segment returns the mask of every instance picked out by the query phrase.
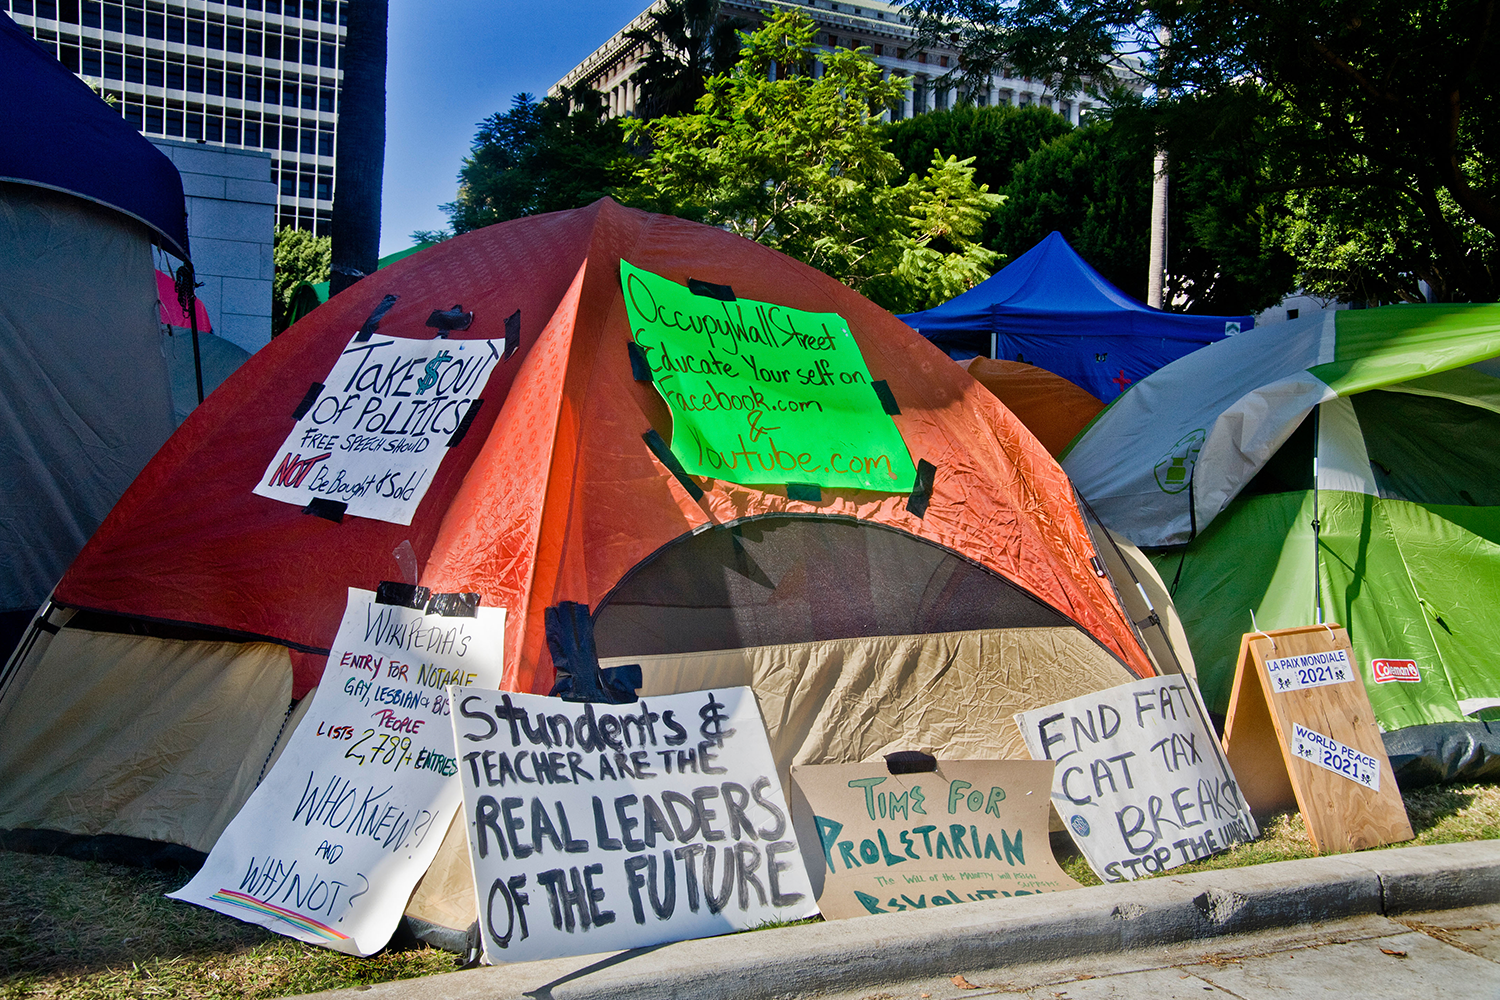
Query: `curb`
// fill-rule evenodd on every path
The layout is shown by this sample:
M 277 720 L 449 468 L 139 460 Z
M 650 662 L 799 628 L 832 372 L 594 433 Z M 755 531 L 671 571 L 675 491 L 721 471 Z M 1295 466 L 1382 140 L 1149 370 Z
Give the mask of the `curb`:
M 322 1000 L 532 1000 L 650 1000 L 711 997 L 727 1000 L 770 1000 L 803 994 L 849 990 L 959 971 L 1097 955 L 1351 917 L 1452 909 L 1500 902 L 1500 840 L 1376 851 L 1113 884 L 1065 892 L 694 940 L 620 953 L 514 964 L 316 994 Z

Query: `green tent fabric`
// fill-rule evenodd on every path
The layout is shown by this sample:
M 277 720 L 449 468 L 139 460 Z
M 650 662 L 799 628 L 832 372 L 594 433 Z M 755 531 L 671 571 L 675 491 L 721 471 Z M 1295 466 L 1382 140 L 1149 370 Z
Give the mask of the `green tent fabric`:
M 302 282 L 294 288 L 289 300 L 288 323 L 294 323 L 328 300 L 331 282 L 325 281 L 317 283 Z M 410 248 L 380 258 L 377 263 L 377 270 L 434 245 L 433 243 L 421 243 Z
M 1226 711 L 1241 634 L 1253 629 L 1293 627 L 1321 619 L 1346 625 L 1387 747 L 1425 777 L 1451 777 L 1500 770 L 1500 727 L 1486 724 L 1500 714 L 1500 472 L 1500 305 L 1442 305 L 1339 312 L 1255 329 L 1182 358 L 1135 385 L 1078 436 L 1062 463 L 1107 526 L 1149 551 L 1164 579 L 1175 582 L 1174 599 L 1194 654 L 1205 699 L 1215 712 Z M 1415 661 L 1416 679 L 1376 670 L 1375 660 Z

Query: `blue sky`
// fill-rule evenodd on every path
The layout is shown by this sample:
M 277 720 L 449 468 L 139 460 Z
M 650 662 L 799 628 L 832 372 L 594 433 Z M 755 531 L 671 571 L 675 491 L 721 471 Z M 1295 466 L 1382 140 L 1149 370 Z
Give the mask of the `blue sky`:
M 381 255 L 407 248 L 412 230 L 442 228 L 448 220 L 437 206 L 454 199 L 457 174 L 480 121 L 509 107 L 513 95 L 526 90 L 541 97 L 556 80 L 645 9 L 650 0 L 568 0 L 562 3 L 528 3 L 515 0 L 390 0 L 387 84 L 387 138 L 383 195 Z

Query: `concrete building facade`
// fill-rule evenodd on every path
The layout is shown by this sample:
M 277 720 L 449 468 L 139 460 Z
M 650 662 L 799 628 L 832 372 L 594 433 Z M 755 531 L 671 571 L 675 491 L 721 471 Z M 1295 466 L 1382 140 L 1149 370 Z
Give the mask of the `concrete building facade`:
M 124 117 L 150 138 L 255 151 L 269 160 L 269 181 L 276 186 L 275 222 L 325 234 L 329 231 L 347 3 L 336 0 L 137 0 L 0 0 L 0 7 L 79 76 L 116 101 Z M 192 234 L 195 255 L 204 220 L 195 218 Z M 226 174 L 226 182 L 247 179 Z
M 720 8 L 725 16 L 741 18 L 755 25 L 774 12 L 793 8 L 807 14 L 817 26 L 816 43 L 827 48 L 866 48 L 888 76 L 909 77 L 913 85 L 902 105 L 889 111 L 894 118 L 950 107 L 959 99 L 955 87 L 938 81 L 957 66 L 958 51 L 939 47 L 917 51 L 915 29 L 899 4 L 868 0 L 852 3 L 830 0 L 724 0 Z M 648 30 L 651 22 L 649 14 L 664 1 L 659 0 L 577 65 L 548 91 L 555 96 L 564 88 L 585 81 L 604 94 L 612 116 L 631 114 L 635 107 L 639 89 L 630 79 L 645 53 L 642 44 L 627 37 L 627 32 Z M 988 86 L 973 95 L 973 102 L 980 105 L 1041 106 L 1052 110 L 1078 125 L 1095 102 L 1085 95 L 1068 95 L 1052 92 L 1043 81 L 1001 74 L 990 79 Z
M 209 314 L 216 334 L 252 353 L 271 341 L 273 272 L 273 236 L 278 190 L 271 180 L 272 155 L 265 151 L 237 149 L 153 138 L 152 142 L 175 163 L 183 180 L 195 273 L 202 286 L 196 290 Z M 181 263 L 168 257 L 172 270 Z

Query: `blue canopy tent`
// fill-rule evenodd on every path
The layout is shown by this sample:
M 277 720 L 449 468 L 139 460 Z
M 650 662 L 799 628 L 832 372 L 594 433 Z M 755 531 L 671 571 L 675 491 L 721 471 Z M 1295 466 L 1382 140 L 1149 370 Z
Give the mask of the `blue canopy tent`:
M 1167 313 L 1126 296 L 1081 258 L 1058 232 L 1052 233 L 1036 246 L 975 288 L 939 306 L 899 317 L 958 361 L 981 355 L 1031 364 L 1062 376 L 1109 403 L 1129 385 L 1189 352 L 1254 326 L 1251 316 L 1221 317 Z

